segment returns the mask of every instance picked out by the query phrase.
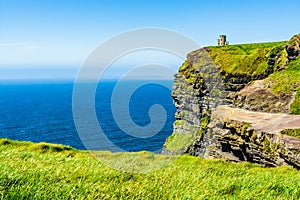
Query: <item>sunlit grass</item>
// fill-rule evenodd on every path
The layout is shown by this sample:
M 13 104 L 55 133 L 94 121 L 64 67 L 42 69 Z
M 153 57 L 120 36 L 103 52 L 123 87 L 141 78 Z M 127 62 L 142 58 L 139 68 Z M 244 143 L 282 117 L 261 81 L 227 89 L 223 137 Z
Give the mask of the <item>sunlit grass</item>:
M 300 199 L 300 172 L 289 167 L 267 168 L 262 168 L 257 165 L 248 163 L 237 164 L 229 163 L 219 160 L 204 160 L 200 158 L 189 156 L 182 156 L 162 168 L 145 173 L 130 173 L 112 168 L 104 162 L 100 161 L 87 151 L 80 151 L 68 148 L 58 151 L 42 150 L 35 147 L 40 146 L 43 150 L 45 145 L 56 146 L 52 144 L 46 144 L 40 145 L 31 143 L 10 141 L 5 139 L 0 139 L 0 198 L 9 199 Z M 130 161 L 134 154 L 130 153 L 123 153 L 113 154 L 109 152 L 97 152 L 98 156 L 116 161 L 127 157 Z M 139 157 L 139 162 L 147 162 L 155 157 L 149 152 L 134 153 Z M 169 160 L 170 156 L 156 155 L 161 160 Z
M 197 68 L 197 66 L 204 66 L 209 63 L 210 59 L 206 59 L 208 55 L 221 72 L 225 74 L 224 77 L 228 74 L 236 76 L 233 80 L 237 82 L 244 77 L 250 78 L 250 80 L 265 79 L 265 84 L 270 86 L 271 91 L 278 95 L 282 93 L 295 94 L 293 101 L 290 106 L 290 110 L 292 114 L 300 114 L 300 56 L 295 60 L 289 60 L 285 45 L 294 43 L 295 39 L 290 40 L 290 41 L 263 43 L 243 44 L 223 46 L 216 46 L 206 47 L 208 54 L 199 50 L 192 52 L 195 58 L 191 64 L 187 60 L 178 71 L 186 76 L 188 82 L 196 82 L 196 78 L 194 72 Z M 275 59 L 273 65 L 269 63 L 271 58 Z M 226 85 L 229 82 L 225 82 Z M 224 79 L 225 81 L 229 80 Z
M 268 68 L 268 59 L 270 55 L 278 50 L 287 42 L 283 41 L 283 42 L 260 43 L 246 44 L 234 45 L 214 47 L 208 47 L 209 54 L 218 68 L 227 73 L 236 74 L 240 74 L 252 76 L 257 76 L 265 74 Z
M 285 129 L 280 132 L 282 135 L 285 135 L 293 137 L 300 138 L 300 128 L 296 129 Z

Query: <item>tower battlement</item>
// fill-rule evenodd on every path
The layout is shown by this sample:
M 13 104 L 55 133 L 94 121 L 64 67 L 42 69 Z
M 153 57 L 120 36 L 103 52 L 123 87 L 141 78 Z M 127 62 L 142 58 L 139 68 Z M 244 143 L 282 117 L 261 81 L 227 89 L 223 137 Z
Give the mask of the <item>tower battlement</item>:
M 224 46 L 229 45 L 229 41 L 226 40 L 226 35 L 220 35 L 218 40 L 217 38 L 217 45 L 220 46 Z

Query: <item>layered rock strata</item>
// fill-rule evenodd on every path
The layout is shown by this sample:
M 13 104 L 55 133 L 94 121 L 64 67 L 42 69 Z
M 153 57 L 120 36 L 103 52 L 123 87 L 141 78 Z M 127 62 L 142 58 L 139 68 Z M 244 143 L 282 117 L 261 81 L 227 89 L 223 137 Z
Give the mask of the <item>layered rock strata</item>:
M 189 154 L 209 158 L 223 158 L 227 160 L 236 162 L 247 161 L 257 163 L 263 166 L 270 166 L 289 165 L 300 169 L 300 159 L 299 155 L 300 143 L 300 125 L 299 116 L 290 114 L 290 105 L 294 102 L 296 92 L 283 92 L 276 94 L 271 91 L 272 82 L 266 82 L 268 76 L 274 72 L 287 69 L 288 63 L 298 58 L 300 54 L 300 35 L 296 35 L 284 45 L 269 49 L 265 48 L 258 49 L 255 53 L 253 49 L 243 51 L 237 61 L 241 65 L 235 65 L 237 67 L 223 66 L 227 63 L 236 64 L 230 60 L 242 47 L 220 47 L 224 56 L 219 56 L 213 51 L 220 52 L 219 47 L 201 49 L 191 52 L 175 77 L 172 94 L 177 111 L 175 115 L 176 119 L 173 134 L 167 139 L 163 150 L 163 154 Z M 253 72 L 258 74 L 234 73 L 235 67 L 241 68 L 248 66 L 246 62 L 248 58 L 258 70 Z M 245 65 L 242 58 L 245 57 Z M 252 56 L 258 56 L 254 60 Z

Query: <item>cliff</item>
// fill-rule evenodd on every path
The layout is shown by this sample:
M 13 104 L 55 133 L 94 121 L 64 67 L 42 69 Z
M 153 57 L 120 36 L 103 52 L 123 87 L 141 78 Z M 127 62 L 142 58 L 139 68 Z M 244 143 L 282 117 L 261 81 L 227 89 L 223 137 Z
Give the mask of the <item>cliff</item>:
M 300 109 L 300 34 L 292 37 L 289 41 L 269 43 L 246 44 L 217 47 L 207 47 L 191 52 L 175 76 L 172 95 L 177 109 L 173 133 L 165 142 L 163 153 L 168 154 L 189 154 L 209 158 L 223 158 L 229 161 L 248 161 L 258 163 L 263 166 L 270 166 L 289 165 L 300 169 L 300 123 L 299 119 Z

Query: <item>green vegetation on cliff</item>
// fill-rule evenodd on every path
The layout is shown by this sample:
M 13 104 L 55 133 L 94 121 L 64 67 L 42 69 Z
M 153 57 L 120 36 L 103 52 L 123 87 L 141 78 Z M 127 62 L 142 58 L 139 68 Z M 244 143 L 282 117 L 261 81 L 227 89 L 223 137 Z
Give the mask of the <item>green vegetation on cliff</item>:
M 252 44 L 236 45 L 221 47 L 208 47 L 209 54 L 220 69 L 226 73 L 231 74 L 243 74 L 254 77 L 258 75 L 266 75 L 271 74 L 265 80 L 266 85 L 269 83 L 271 91 L 278 95 L 282 93 L 286 93 L 290 94 L 296 92 L 294 100 L 290 106 L 291 113 L 296 114 L 300 114 L 300 57 L 293 52 L 294 56 L 294 60 L 290 60 L 288 53 L 290 47 L 293 51 L 297 51 L 298 46 L 297 45 L 300 41 L 300 34 L 299 34 L 292 37 L 292 39 L 286 42 L 264 43 Z
M 282 135 L 285 135 L 293 137 L 300 138 L 300 128 L 298 129 L 286 129 L 282 131 L 281 132 Z
M 300 172 L 289 167 L 267 168 L 262 168 L 254 164 L 246 163 L 237 164 L 229 163 L 219 160 L 205 160 L 187 155 L 180 157 L 167 167 L 146 174 L 140 173 L 131 173 L 114 170 L 101 163 L 86 151 L 80 151 L 59 145 L 47 144 L 36 144 L 25 142 L 17 142 L 4 139 L 0 139 L 0 199 L 7 199 L 259 199 L 300 199 Z M 113 154 L 108 152 L 99 152 L 99 155 L 113 159 L 119 156 L 136 155 L 145 163 L 152 159 L 151 154 L 146 152 L 134 153 Z M 158 155 L 160 159 L 168 159 L 168 156 Z
M 295 114 L 300 114 L 300 87 L 298 87 L 297 92 L 295 96 L 295 98 L 293 102 L 290 107 L 292 113 Z
M 273 84 L 271 85 L 270 89 L 276 94 L 285 93 L 292 93 L 296 90 L 296 94 L 293 102 L 290 107 L 291 111 L 291 113 L 296 114 L 300 114 L 300 57 L 296 58 L 298 59 L 292 61 L 287 64 L 286 69 L 279 71 L 276 72 L 272 74 L 267 78 L 265 82 L 269 82 Z
M 208 52 L 210 56 L 219 69 L 224 72 L 230 74 L 238 74 L 252 76 L 265 75 L 268 70 L 268 60 L 271 54 L 275 54 L 277 51 L 281 51 L 282 47 L 287 42 L 275 42 L 271 43 L 262 43 L 246 44 L 223 46 L 211 47 L 207 47 Z
M 223 80 L 225 85 L 230 85 L 230 82 L 235 83 L 248 82 L 252 80 L 263 79 L 265 78 L 265 83 L 275 95 L 286 94 L 291 94 L 295 93 L 294 101 L 290 105 L 290 112 L 293 114 L 300 114 L 300 55 L 299 57 L 300 34 L 299 34 L 292 37 L 290 41 L 264 43 L 244 44 L 221 46 L 215 46 L 205 47 L 204 49 L 207 53 L 203 52 L 203 48 L 190 53 L 187 60 L 183 64 L 179 70 L 179 73 L 184 74 L 188 83 L 195 83 L 199 80 L 204 81 L 196 77 L 201 76 L 205 76 L 205 74 L 197 74 L 196 70 L 206 65 L 211 60 L 223 75 Z
M 180 151 L 184 151 L 187 149 L 184 149 L 188 147 L 193 143 L 194 139 L 194 138 L 192 134 L 180 133 L 173 133 L 168 139 L 167 137 L 166 143 L 165 141 L 164 147 L 167 147 L 168 150 L 174 152 L 172 153 L 178 152 L 176 153 L 180 153 Z
M 298 57 L 298 59 L 291 61 L 286 67 L 286 69 L 279 71 L 277 71 L 270 75 L 265 81 L 269 81 L 273 82 L 271 88 L 272 91 L 278 94 L 282 92 L 289 92 L 287 93 L 293 92 L 296 88 L 300 86 L 300 57 Z

